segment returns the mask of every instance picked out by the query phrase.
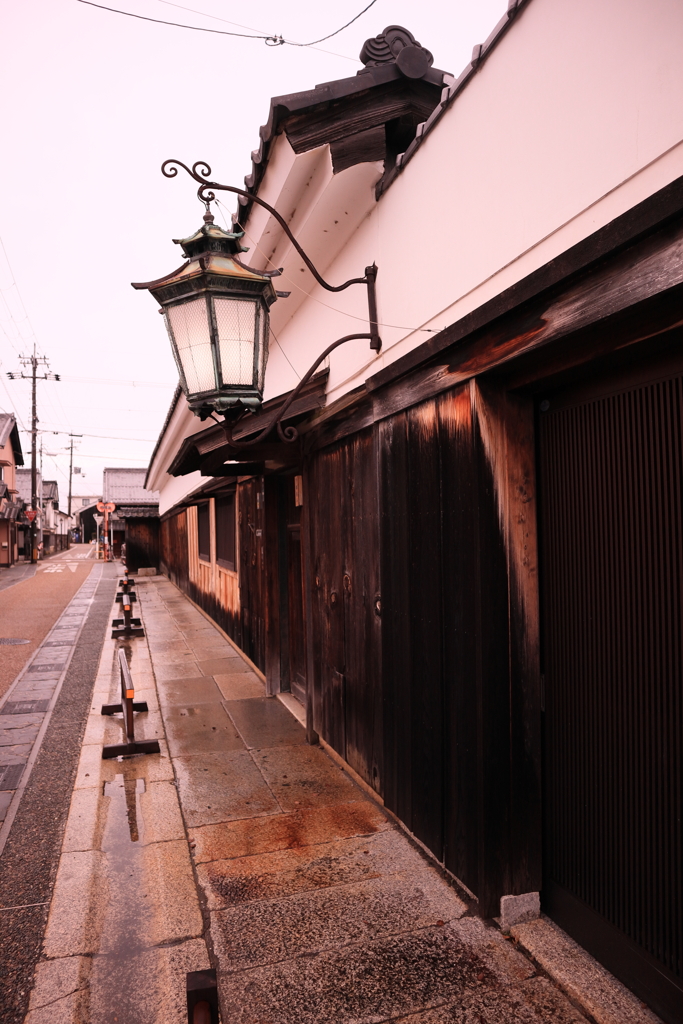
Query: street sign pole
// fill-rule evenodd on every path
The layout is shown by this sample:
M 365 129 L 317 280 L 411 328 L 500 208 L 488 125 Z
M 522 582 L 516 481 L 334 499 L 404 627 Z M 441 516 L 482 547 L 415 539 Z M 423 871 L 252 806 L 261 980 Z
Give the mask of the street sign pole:
M 116 507 L 115 503 L 99 501 L 97 504 L 97 509 L 103 516 L 102 532 L 103 536 L 103 555 L 104 561 L 112 561 L 109 537 L 109 515 L 115 511 Z

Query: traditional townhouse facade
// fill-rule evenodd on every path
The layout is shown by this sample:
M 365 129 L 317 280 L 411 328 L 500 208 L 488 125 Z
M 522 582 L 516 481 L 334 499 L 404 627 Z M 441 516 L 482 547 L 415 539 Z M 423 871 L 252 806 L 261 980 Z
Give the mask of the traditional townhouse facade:
M 18 560 L 18 536 L 17 519 L 23 507 L 17 484 L 16 469 L 23 465 L 23 456 L 16 419 L 12 414 L 0 413 L 0 566 L 11 566 Z
M 68 529 L 64 521 L 65 517 L 59 508 L 59 491 L 57 481 L 43 480 L 39 489 L 39 493 L 42 512 L 42 533 L 43 555 L 47 556 L 67 549 L 69 545 Z
M 156 567 L 159 559 L 159 522 L 158 495 L 144 489 L 146 473 L 142 468 L 115 467 L 103 469 L 103 501 L 113 503 L 116 507 L 111 519 L 114 556 L 119 557 L 124 544 L 126 565 L 132 572 L 142 567 L 149 568 Z
M 283 268 L 273 308 L 263 408 L 235 424 L 198 420 L 178 388 L 150 464 L 145 486 L 159 492 L 161 569 L 224 629 L 264 673 L 269 693 L 289 692 L 305 709 L 309 739 L 329 743 L 438 862 L 474 895 L 483 916 L 497 916 L 502 897 L 540 894 L 540 907 L 672 1024 L 679 1019 L 683 988 L 682 769 L 683 463 L 683 8 L 677 1 L 511 0 L 507 13 L 458 77 L 434 69 L 427 48 L 397 25 L 365 42 L 359 75 L 273 100 L 245 186 L 280 212 L 321 274 L 335 286 L 376 263 L 380 353 L 359 338 L 336 349 L 301 391 L 282 422 L 296 430 L 259 437 L 322 351 L 338 337 L 368 331 L 367 297 L 362 287 L 331 295 L 314 278 L 274 217 L 245 197 L 228 234 L 250 249 L 240 259 L 257 272 Z

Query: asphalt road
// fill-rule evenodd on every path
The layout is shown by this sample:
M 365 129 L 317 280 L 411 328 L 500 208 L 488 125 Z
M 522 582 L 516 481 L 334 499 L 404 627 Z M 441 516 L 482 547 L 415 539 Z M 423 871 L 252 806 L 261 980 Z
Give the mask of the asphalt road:
M 27 1011 L 34 970 L 40 956 L 49 903 L 56 874 L 64 830 L 103 640 L 107 632 L 119 567 L 116 563 L 103 566 L 103 574 L 81 633 L 0 860 L 0 1021 L 4 1024 L 21 1024 Z M 94 565 L 87 562 L 73 571 L 39 574 L 0 595 L 0 602 L 15 596 L 5 607 L 13 617 L 14 635 L 33 636 L 34 647 L 51 626 Z M 9 635 L 3 616 L 3 635 Z
M 28 644 L 17 646 L 0 645 L 0 699 L 9 687 L 89 574 L 94 563 L 89 557 L 92 552 L 90 545 L 75 545 L 68 551 L 41 562 L 36 566 L 24 565 L 0 572 L 0 637 L 30 640 Z

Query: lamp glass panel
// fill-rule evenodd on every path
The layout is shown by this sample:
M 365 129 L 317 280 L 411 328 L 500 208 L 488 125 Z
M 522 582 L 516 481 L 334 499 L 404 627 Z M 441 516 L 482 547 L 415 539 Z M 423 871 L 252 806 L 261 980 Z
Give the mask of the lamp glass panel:
M 265 381 L 265 372 L 269 349 L 269 316 L 262 308 L 260 313 L 258 330 L 259 334 L 259 345 L 258 388 L 261 393 L 264 389 Z
M 217 385 L 212 354 L 207 306 L 204 297 L 167 308 L 167 315 L 189 393 L 199 393 L 215 390 Z
M 254 385 L 254 353 L 256 318 L 256 303 L 251 301 L 215 297 L 214 305 L 222 373 L 223 385 Z

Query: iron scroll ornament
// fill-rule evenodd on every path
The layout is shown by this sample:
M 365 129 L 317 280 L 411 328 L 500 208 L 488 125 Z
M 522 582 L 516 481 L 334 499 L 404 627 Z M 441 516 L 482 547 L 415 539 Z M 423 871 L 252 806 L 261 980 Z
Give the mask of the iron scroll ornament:
M 226 185 L 210 180 L 211 168 L 205 161 L 194 162 L 191 169 L 180 160 L 168 159 L 162 165 L 162 174 L 170 179 L 178 176 L 178 168 L 185 170 L 200 186 L 197 192 L 198 199 L 209 209 L 209 204 L 216 199 L 216 191 L 230 192 L 242 196 L 266 209 L 280 225 L 316 281 L 329 292 L 340 292 L 355 284 L 365 284 L 368 290 L 369 332 L 350 334 L 339 339 L 326 348 L 306 373 L 278 412 L 278 416 L 253 438 L 247 441 L 238 441 L 232 438 L 232 427 L 226 423 L 225 427 L 227 442 L 235 448 L 249 447 L 263 440 L 276 427 L 280 439 L 285 442 L 295 442 L 299 436 L 295 426 L 282 427 L 282 420 L 318 367 L 333 350 L 351 340 L 368 339 L 372 350 L 380 352 L 382 345 L 377 322 L 376 287 L 377 267 L 374 263 L 365 269 L 365 276 L 350 279 L 340 285 L 331 285 L 322 277 L 295 237 L 282 215 L 263 199 L 235 186 Z

